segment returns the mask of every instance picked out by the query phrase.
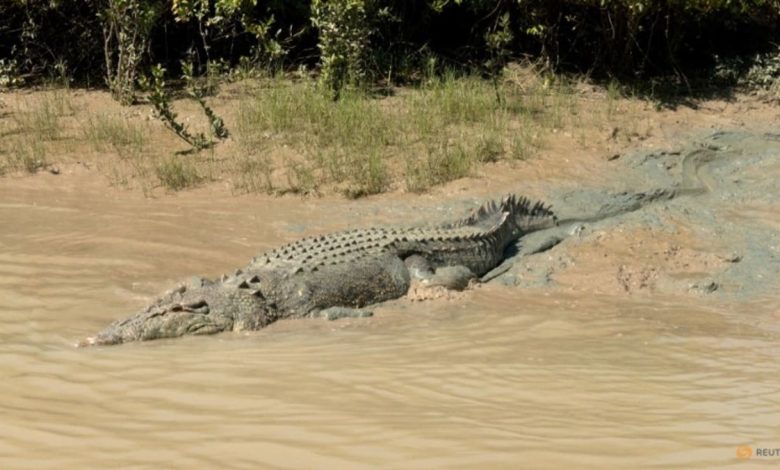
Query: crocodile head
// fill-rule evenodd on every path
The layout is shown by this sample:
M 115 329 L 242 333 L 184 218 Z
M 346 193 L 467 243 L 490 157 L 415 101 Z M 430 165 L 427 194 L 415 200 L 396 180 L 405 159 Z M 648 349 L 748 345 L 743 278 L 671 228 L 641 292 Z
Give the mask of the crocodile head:
M 226 331 L 256 330 L 268 323 L 265 300 L 259 292 L 239 288 L 231 283 L 213 282 L 197 278 L 188 284 L 180 286 L 168 292 L 147 308 L 129 317 L 115 322 L 94 336 L 89 337 L 78 343 L 78 346 L 111 345 L 134 341 L 141 341 L 190 335 L 214 334 Z

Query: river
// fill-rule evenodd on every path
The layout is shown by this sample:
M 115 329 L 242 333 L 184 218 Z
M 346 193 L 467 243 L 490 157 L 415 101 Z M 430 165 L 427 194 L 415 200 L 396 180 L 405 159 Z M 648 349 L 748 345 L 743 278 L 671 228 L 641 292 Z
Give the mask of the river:
M 17 469 L 130 467 L 135 468 L 347 468 L 351 467 L 456 468 L 727 468 L 742 463 L 734 456 L 737 446 L 780 448 L 780 352 L 777 329 L 780 295 L 719 305 L 695 296 L 586 295 L 553 288 L 525 289 L 486 284 L 453 299 L 416 302 L 402 299 L 377 309 L 374 318 L 335 321 L 287 320 L 261 331 L 82 349 L 73 347 L 78 340 L 145 305 L 151 297 L 193 274 L 215 276 L 244 265 L 254 255 L 306 233 L 348 227 L 350 209 L 357 203 L 339 200 L 231 196 L 205 189 L 155 199 L 89 182 L 54 187 L 57 176 L 0 180 L 0 467 Z M 754 457 L 752 464 L 778 465 L 780 457 Z

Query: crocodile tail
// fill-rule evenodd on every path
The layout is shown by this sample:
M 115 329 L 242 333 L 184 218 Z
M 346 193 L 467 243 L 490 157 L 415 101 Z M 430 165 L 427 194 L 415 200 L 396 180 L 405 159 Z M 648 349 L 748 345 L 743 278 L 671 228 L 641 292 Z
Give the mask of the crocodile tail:
M 507 211 L 504 205 L 505 200 L 498 202 L 492 200 L 487 202 L 474 211 L 468 216 L 453 223 L 445 225 L 449 228 L 466 227 L 477 227 L 486 233 L 494 230 L 505 222 L 507 218 Z
M 478 227 L 486 232 L 495 231 L 507 221 L 512 221 L 512 229 L 520 235 L 537 230 L 551 227 L 557 224 L 557 218 L 548 206 L 541 201 L 533 203 L 526 197 L 510 194 L 498 201 L 489 201 L 474 211 L 467 217 L 450 225 L 450 227 L 460 227 L 467 226 Z
M 528 233 L 556 226 L 559 221 L 549 206 L 540 201 L 533 202 L 527 198 L 522 196 L 518 197 L 513 194 L 509 194 L 502 201 L 510 215 L 509 219 L 514 222 L 514 229 L 518 237 Z

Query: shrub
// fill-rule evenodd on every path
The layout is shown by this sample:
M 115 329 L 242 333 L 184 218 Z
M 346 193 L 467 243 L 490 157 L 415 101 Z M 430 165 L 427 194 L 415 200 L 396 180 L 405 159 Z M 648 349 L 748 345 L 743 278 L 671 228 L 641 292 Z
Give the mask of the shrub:
M 370 32 L 367 15 L 367 0 L 312 0 L 312 22 L 319 31 L 319 42 L 320 58 L 322 66 L 321 77 L 322 82 L 331 93 L 334 100 L 339 99 L 342 89 L 348 84 L 356 84 L 361 82 L 365 75 L 364 61 Z
M 161 12 L 159 2 L 152 0 L 106 0 L 105 8 L 99 13 L 103 23 L 105 69 L 106 73 L 106 82 L 114 98 L 121 103 L 128 105 L 135 101 L 135 93 L 136 81 L 139 75 L 139 67 L 143 54 L 147 48 L 151 30 Z

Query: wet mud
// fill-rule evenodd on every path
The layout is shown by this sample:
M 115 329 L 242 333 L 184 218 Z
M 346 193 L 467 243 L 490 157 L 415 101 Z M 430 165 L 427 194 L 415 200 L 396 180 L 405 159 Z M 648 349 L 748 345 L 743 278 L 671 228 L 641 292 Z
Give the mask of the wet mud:
M 562 191 L 553 190 L 544 198 L 552 203 L 562 222 L 560 228 L 530 235 L 518 243 L 511 258 L 514 265 L 508 272 L 495 278 L 497 282 L 521 287 L 555 285 L 557 276 L 571 280 L 572 267 L 599 256 L 610 258 L 610 243 L 615 243 L 613 273 L 590 272 L 588 283 L 603 282 L 604 286 L 617 284 L 628 292 L 645 291 L 672 294 L 702 294 L 747 300 L 776 293 L 780 279 L 780 231 L 780 187 L 776 184 L 780 161 L 780 140 L 774 134 L 753 134 L 738 132 L 716 132 L 668 150 L 632 153 L 615 162 L 621 169 L 620 188 L 592 188 Z M 638 252 L 629 261 L 618 256 L 626 245 Z M 600 263 L 596 269 L 608 269 Z

